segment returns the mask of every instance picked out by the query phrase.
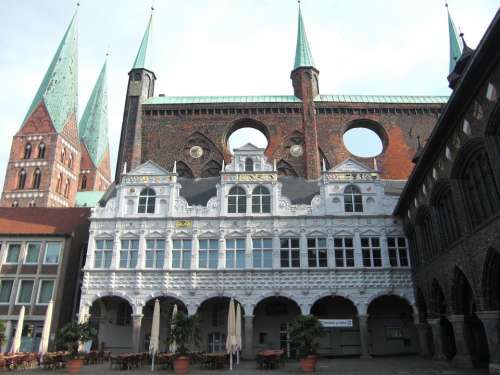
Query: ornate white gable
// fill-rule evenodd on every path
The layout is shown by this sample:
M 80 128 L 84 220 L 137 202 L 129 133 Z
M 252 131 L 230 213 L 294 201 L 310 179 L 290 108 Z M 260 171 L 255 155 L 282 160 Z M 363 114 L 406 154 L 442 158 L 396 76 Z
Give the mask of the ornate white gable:
M 365 166 L 365 165 L 359 162 L 352 159 L 347 159 L 338 164 L 331 169 L 330 168 L 330 172 L 346 172 L 367 173 L 374 172 L 374 170 Z
M 154 162 L 150 160 L 149 160 L 144 163 L 126 174 L 128 176 L 152 176 L 171 175 L 172 173 L 161 167 L 157 164 Z

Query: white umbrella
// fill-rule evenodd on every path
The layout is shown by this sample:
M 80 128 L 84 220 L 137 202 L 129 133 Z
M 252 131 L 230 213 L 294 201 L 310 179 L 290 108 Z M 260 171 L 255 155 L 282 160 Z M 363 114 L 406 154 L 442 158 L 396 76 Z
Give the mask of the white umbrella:
M 238 302 L 236 309 L 236 321 L 235 328 L 236 344 L 237 364 L 239 364 L 239 356 L 242 346 L 242 341 L 241 320 L 241 306 Z
M 50 336 L 51 324 L 53 308 L 53 302 L 51 299 L 47 307 L 45 319 L 41 337 L 39 350 L 42 360 L 44 355 L 48 352 L 49 340 Z
M 12 344 L 11 349 L 11 353 L 15 353 L 19 352 L 21 341 L 25 312 L 25 306 L 22 306 L 18 318 L 17 326 L 16 327 L 16 331 Z
M 151 333 L 150 338 L 149 351 L 152 357 L 152 365 L 151 370 L 154 371 L 154 362 L 155 356 L 159 349 L 159 341 L 160 319 L 160 305 L 158 299 L 156 299 L 155 302 L 153 315 Z
M 235 312 L 234 301 L 235 300 L 231 299 L 229 305 L 227 328 L 226 350 L 229 355 L 230 353 L 230 370 L 232 370 L 232 356 L 236 349 L 236 331 Z
M 174 326 L 174 324 L 173 322 L 178 311 L 177 304 L 175 304 L 173 310 L 172 314 L 171 327 L 171 331 Z M 177 346 L 175 340 L 171 340 L 173 341 L 170 343 L 169 349 L 171 353 L 175 353 L 177 349 Z

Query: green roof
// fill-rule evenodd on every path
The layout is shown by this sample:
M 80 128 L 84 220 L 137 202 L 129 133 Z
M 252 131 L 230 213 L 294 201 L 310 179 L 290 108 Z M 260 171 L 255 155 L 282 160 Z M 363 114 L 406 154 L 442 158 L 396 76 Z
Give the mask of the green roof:
M 77 114 L 77 105 L 78 101 L 77 94 L 78 79 L 77 58 L 78 53 L 77 48 L 77 13 L 76 11 L 62 39 L 47 71 L 27 113 L 25 118 L 23 124 L 41 102 L 44 102 L 53 124 L 57 132 L 60 132 L 72 114 Z
M 106 193 L 103 191 L 84 191 L 82 192 L 77 192 L 76 197 L 76 206 L 79 207 L 95 207 L 97 206 L 99 201 L 103 196 Z
M 167 96 L 151 97 L 144 101 L 145 105 L 164 104 L 207 104 L 230 103 L 301 103 L 300 99 L 292 95 L 269 95 L 265 96 L 194 96 L 190 97 L 186 96 Z M 319 102 L 360 103 L 366 103 L 411 104 L 441 104 L 447 102 L 449 96 L 392 96 L 370 95 L 318 95 L 314 101 Z
M 90 157 L 95 166 L 98 166 L 105 152 L 108 148 L 108 114 L 107 91 L 106 79 L 107 63 L 106 61 L 102 68 L 81 119 L 79 125 L 79 132 L 81 140 L 86 146 Z
M 457 61 L 460 57 L 462 53 L 463 47 L 463 43 L 458 32 L 449 12 L 448 10 L 448 23 L 449 33 L 450 53 L 449 70 L 450 74 L 453 71 Z
M 148 23 L 136 57 L 133 65 L 132 69 L 146 69 L 151 70 L 151 63 L 150 48 L 151 39 L 152 19 L 153 15 L 151 14 L 150 18 Z
M 294 70 L 300 67 L 315 67 L 314 61 L 312 55 L 308 41 L 304 24 L 300 7 L 299 5 L 298 25 L 297 38 L 295 59 L 294 66 Z

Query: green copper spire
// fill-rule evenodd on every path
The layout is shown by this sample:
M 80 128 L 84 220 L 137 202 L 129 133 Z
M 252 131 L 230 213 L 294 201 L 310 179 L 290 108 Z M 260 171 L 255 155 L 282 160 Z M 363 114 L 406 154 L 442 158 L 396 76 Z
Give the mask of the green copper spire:
M 296 52 L 294 66 L 294 70 L 300 67 L 313 67 L 315 66 L 314 62 L 308 41 L 302 16 L 301 10 L 299 4 L 298 29 L 297 37 Z
M 449 35 L 450 51 L 449 74 L 453 71 L 457 61 L 460 57 L 462 53 L 463 49 L 463 43 L 452 19 L 448 9 L 448 4 L 445 5 L 448 11 L 448 21 Z
M 60 132 L 72 114 L 77 114 L 77 104 L 78 100 L 77 95 L 78 78 L 77 59 L 77 12 L 75 12 L 70 24 L 65 33 L 29 109 L 23 122 L 23 124 L 41 102 L 44 102 L 56 131 Z
M 99 165 L 108 147 L 108 119 L 107 110 L 108 106 L 107 99 L 107 88 L 106 79 L 107 61 L 105 61 L 79 124 L 79 130 L 80 138 L 85 145 L 92 161 L 96 167 Z
M 151 60 L 150 51 L 148 54 L 149 47 L 151 40 L 152 19 L 153 15 L 151 14 L 150 18 L 145 31 L 140 47 L 133 65 L 132 69 L 146 69 L 151 70 Z

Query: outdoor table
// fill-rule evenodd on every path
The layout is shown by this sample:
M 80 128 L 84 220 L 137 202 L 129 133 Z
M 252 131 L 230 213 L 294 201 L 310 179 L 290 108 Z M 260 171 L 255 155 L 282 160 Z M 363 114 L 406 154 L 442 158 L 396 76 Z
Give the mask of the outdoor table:
M 279 367 L 282 362 L 282 358 L 284 354 L 284 350 L 264 350 L 257 353 L 256 356 L 258 368 L 263 369 L 275 369 Z
M 215 352 L 213 353 L 207 353 L 204 355 L 204 359 L 203 364 L 207 367 L 211 369 L 224 369 L 227 363 L 227 354 L 224 352 Z
M 173 369 L 173 364 L 175 357 L 176 356 L 172 353 L 166 352 L 159 352 L 155 357 L 155 362 L 160 366 L 162 366 L 169 369 Z

